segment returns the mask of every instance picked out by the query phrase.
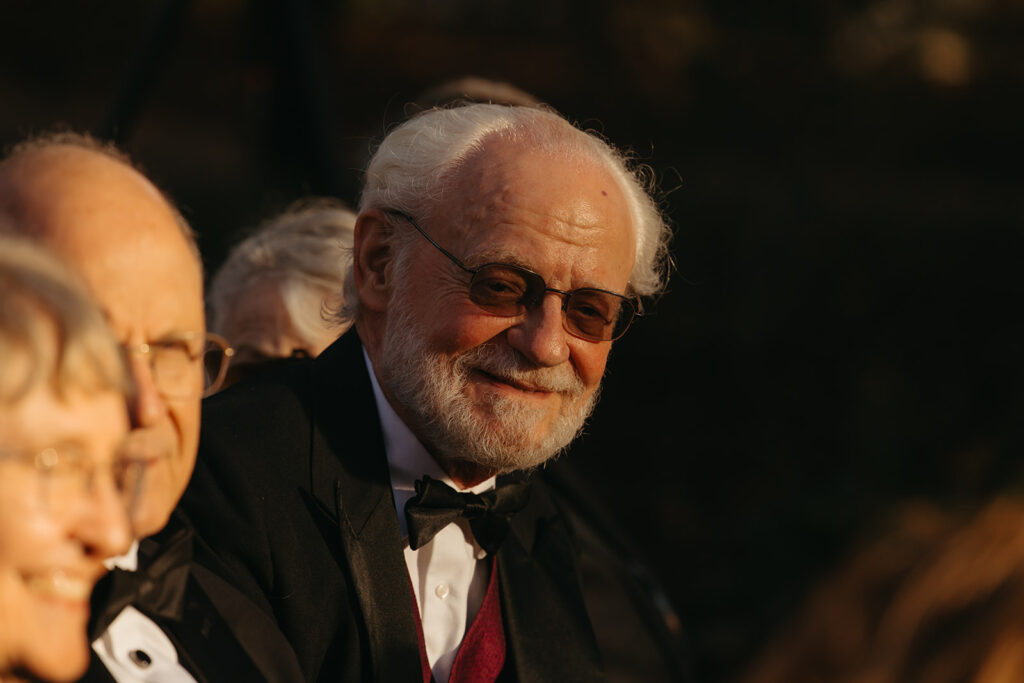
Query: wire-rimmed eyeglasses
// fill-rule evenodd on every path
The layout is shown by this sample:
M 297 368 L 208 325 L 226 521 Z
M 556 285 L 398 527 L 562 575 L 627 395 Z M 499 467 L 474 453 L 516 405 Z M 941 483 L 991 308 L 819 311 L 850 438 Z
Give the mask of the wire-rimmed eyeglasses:
M 218 390 L 223 381 L 234 350 L 226 339 L 214 333 L 184 332 L 164 339 L 133 345 L 123 345 L 128 354 L 140 354 L 147 357 L 155 386 L 162 396 L 169 399 L 184 399 L 210 396 Z M 196 380 L 195 371 L 201 360 L 203 379 L 201 386 Z
M 606 290 L 586 287 L 567 291 L 548 287 L 542 276 L 524 267 L 505 263 L 488 263 L 476 268 L 470 268 L 431 238 L 410 215 L 396 210 L 384 210 L 386 214 L 401 218 L 408 222 L 433 246 L 458 267 L 471 275 L 469 286 L 469 299 L 486 312 L 503 317 L 519 316 L 539 306 L 547 293 L 555 293 L 562 297 L 563 324 L 565 330 L 573 336 L 592 342 L 613 341 L 621 337 L 635 318 L 643 315 L 642 302 L 636 297 L 631 297 Z

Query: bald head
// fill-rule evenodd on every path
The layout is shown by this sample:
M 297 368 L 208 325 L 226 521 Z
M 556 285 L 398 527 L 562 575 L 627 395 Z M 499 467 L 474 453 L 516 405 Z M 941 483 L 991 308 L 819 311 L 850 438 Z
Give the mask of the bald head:
M 145 233 L 150 225 L 171 222 L 181 234 L 188 248 L 198 260 L 199 254 L 192 231 L 178 211 L 156 187 L 131 164 L 130 160 L 114 147 L 79 134 L 61 134 L 22 143 L 0 164 L 0 230 L 17 232 L 49 243 L 52 248 L 58 248 L 66 241 L 102 237 L 102 231 L 83 230 L 79 219 L 102 214 L 105 208 L 120 212 L 135 209 L 125 219 L 138 218 L 144 222 L 138 225 L 139 232 Z
M 186 380 L 195 390 L 169 395 L 150 363 L 156 350 L 170 344 L 188 345 L 185 351 L 197 358 L 202 350 L 205 326 L 202 302 L 202 274 L 198 254 L 185 224 L 160 191 L 119 154 L 82 137 L 69 140 L 38 141 L 20 146 L 0 164 L 0 225 L 46 245 L 78 272 L 105 313 L 118 339 L 132 351 L 130 365 L 136 391 L 130 408 L 133 421 L 128 453 L 148 465 L 134 521 L 137 535 L 145 537 L 162 529 L 191 476 L 198 442 L 199 410 L 203 379 L 201 364 L 197 361 Z

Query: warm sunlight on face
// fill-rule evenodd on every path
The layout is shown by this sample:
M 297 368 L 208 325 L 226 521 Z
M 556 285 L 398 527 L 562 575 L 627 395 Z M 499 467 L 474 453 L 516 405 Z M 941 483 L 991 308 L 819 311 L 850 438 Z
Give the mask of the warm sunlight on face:
M 0 675 L 6 670 L 23 670 L 50 681 L 74 680 L 85 671 L 90 657 L 86 628 L 91 590 L 104 571 L 103 558 L 125 552 L 131 540 L 123 492 L 118 490 L 117 457 L 129 425 L 123 395 L 113 390 L 87 394 L 73 390 L 62 400 L 44 383 L 13 404 L 0 406 L 0 621 Z

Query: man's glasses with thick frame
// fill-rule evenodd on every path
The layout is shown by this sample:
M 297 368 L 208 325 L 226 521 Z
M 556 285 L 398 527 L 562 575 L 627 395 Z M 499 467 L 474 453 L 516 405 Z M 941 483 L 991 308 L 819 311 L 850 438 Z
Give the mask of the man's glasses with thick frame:
M 581 288 L 568 291 L 548 287 L 542 276 L 524 267 L 503 263 L 488 263 L 476 268 L 470 268 L 432 239 L 410 215 L 396 210 L 384 210 L 386 214 L 404 219 L 410 224 L 433 246 L 458 267 L 471 275 L 469 286 L 469 299 L 482 309 L 497 316 L 508 317 L 519 316 L 538 307 L 548 292 L 562 296 L 563 326 L 570 335 L 592 342 L 614 341 L 622 336 L 635 318 L 643 315 L 642 302 L 636 298 L 597 288 Z
M 128 354 L 140 354 L 147 358 L 156 388 L 166 399 L 186 399 L 210 396 L 219 389 L 225 377 L 230 359 L 234 355 L 234 351 L 226 339 L 214 333 L 185 332 L 166 339 L 134 345 L 123 345 Z M 200 360 L 204 374 L 201 388 L 195 381 L 195 370 Z

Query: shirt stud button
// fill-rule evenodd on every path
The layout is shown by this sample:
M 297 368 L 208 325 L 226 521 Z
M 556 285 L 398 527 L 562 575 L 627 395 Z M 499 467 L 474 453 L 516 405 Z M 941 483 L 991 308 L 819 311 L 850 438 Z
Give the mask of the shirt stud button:
M 450 591 L 449 587 L 446 584 L 442 583 L 436 586 L 434 590 L 435 595 L 440 599 L 445 599 L 449 595 Z
M 144 669 L 149 667 L 152 663 L 152 658 L 143 650 L 136 649 L 129 652 L 129 659 L 137 666 Z

